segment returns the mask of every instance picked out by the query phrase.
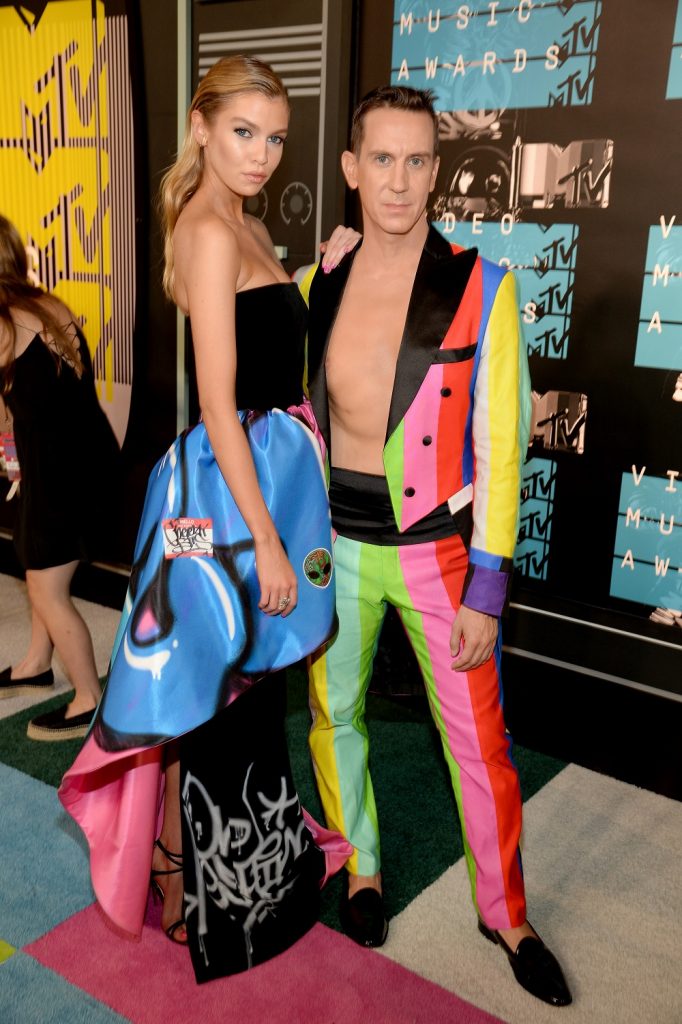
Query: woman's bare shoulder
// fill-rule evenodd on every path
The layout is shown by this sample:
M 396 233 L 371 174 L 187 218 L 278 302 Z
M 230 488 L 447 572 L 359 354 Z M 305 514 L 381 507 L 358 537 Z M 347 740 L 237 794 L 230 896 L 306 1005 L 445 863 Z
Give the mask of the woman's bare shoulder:
M 233 251 L 238 251 L 239 247 L 236 232 L 225 220 L 210 210 L 203 207 L 193 209 L 189 203 L 179 217 L 173 233 L 173 241 L 176 257 L 181 256 L 185 250 L 193 251 L 198 247 L 207 245 L 224 248 Z
M 2 319 L 0 319 L 0 367 L 4 367 L 11 360 L 13 355 L 12 348 L 13 339 L 11 326 Z
M 67 333 L 72 329 L 71 333 L 75 333 L 76 318 L 73 313 L 60 298 L 50 293 L 44 293 L 34 300 L 33 309 L 10 305 L 9 313 L 15 329 L 18 334 L 28 334 L 32 337 L 36 334 L 44 334 L 45 328 L 44 316 L 55 322 L 58 327 Z
M 62 300 L 55 295 L 50 293 L 45 293 L 43 297 L 39 300 L 39 304 L 54 318 L 58 325 L 66 330 L 68 328 L 73 328 L 74 332 L 77 324 L 77 320 L 72 311 Z
M 72 312 L 65 303 L 54 295 L 46 293 L 37 299 L 33 310 L 10 306 L 10 316 L 14 329 L 13 335 L 7 323 L 0 323 L 0 347 L 2 351 L 0 362 L 3 366 L 12 358 L 21 354 L 37 335 L 46 345 L 53 346 L 53 341 L 41 316 L 41 312 L 48 316 L 74 345 L 77 350 L 79 346 L 77 338 L 77 321 Z
M 209 286 L 218 279 L 225 284 L 236 287 L 241 270 L 242 259 L 241 248 L 236 232 L 225 220 L 210 211 L 203 210 L 186 217 L 182 214 L 176 226 L 173 238 L 175 273 L 175 301 L 186 314 L 190 307 L 190 291 L 195 292 L 197 287 Z

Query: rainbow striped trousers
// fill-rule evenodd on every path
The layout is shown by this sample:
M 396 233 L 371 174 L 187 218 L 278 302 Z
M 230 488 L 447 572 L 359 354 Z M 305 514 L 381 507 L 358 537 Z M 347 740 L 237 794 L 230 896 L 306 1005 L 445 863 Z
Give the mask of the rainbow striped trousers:
M 469 672 L 452 671 L 449 643 L 451 626 L 458 606 L 469 559 L 462 538 L 456 535 L 439 540 L 402 546 L 380 546 L 338 536 L 335 542 L 335 565 L 339 630 L 335 640 L 310 664 L 310 697 L 313 722 L 309 741 L 328 826 L 341 832 L 356 849 L 346 868 L 353 874 L 370 875 L 380 870 L 380 842 L 376 807 L 368 765 L 368 736 L 365 720 L 365 698 L 387 602 L 396 607 L 414 650 L 422 672 L 431 711 L 440 735 L 458 807 L 473 898 L 479 916 L 492 929 L 504 929 L 524 923 L 526 912 L 519 844 L 521 828 L 521 799 L 517 773 L 511 758 L 511 740 L 506 732 L 501 708 L 500 645 L 487 663 Z

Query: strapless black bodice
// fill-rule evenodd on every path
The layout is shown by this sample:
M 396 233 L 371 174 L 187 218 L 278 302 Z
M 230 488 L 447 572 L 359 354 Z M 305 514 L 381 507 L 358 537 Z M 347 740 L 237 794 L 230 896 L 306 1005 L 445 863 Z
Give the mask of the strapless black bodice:
M 303 398 L 303 382 L 307 320 L 307 308 L 297 286 L 291 283 L 276 283 L 238 292 L 236 298 L 236 345 L 237 349 L 236 402 L 239 409 L 265 410 L 299 404 Z

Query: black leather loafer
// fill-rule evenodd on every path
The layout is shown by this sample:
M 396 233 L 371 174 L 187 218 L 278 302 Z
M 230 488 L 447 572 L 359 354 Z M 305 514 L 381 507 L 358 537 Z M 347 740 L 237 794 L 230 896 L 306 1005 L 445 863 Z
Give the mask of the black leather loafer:
M 490 929 L 480 920 L 478 926 L 481 933 L 492 942 L 501 946 L 508 958 L 517 982 L 531 994 L 549 1004 L 558 1007 L 569 1005 L 572 1001 L 572 997 L 559 964 L 555 957 L 539 938 L 533 937 L 522 938 L 514 952 L 507 944 L 499 933 Z
M 374 948 L 381 946 L 385 942 L 388 932 L 388 922 L 385 915 L 383 897 L 378 891 L 372 888 L 367 887 L 359 890 L 349 899 L 346 895 L 341 904 L 341 922 L 346 934 L 357 943 L 365 947 Z

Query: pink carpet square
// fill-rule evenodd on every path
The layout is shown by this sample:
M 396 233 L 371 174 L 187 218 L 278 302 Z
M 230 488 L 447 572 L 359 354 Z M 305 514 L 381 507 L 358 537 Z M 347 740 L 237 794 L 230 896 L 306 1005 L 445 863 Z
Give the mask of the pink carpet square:
M 135 1024 L 205 1024 L 231 1022 L 242 1024 L 373 1024 L 502 1024 L 495 1018 L 449 992 L 380 955 L 361 948 L 341 934 L 319 924 L 288 952 L 250 971 L 197 987 L 187 949 L 171 944 L 160 929 L 160 911 L 152 907 L 140 942 L 130 942 L 115 935 L 94 905 L 84 909 L 24 949 L 30 955 Z

